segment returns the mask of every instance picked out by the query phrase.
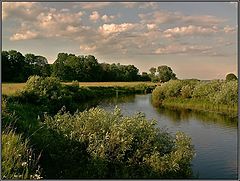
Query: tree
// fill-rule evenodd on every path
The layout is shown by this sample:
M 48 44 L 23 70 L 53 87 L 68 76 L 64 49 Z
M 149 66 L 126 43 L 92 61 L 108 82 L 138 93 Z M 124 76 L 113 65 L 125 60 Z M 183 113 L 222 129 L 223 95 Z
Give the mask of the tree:
M 159 74 L 158 75 L 160 82 L 166 82 L 172 79 L 176 79 L 176 74 L 174 73 L 173 72 L 171 68 L 165 65 L 161 65 L 163 66 L 159 66 L 158 69 L 157 68 Z
M 236 79 L 238 79 L 235 74 L 231 73 L 230 73 L 226 75 L 226 81 L 238 80 Z
M 151 74 L 151 75 L 155 76 L 156 72 L 156 68 L 152 67 L 149 69 L 149 70 Z

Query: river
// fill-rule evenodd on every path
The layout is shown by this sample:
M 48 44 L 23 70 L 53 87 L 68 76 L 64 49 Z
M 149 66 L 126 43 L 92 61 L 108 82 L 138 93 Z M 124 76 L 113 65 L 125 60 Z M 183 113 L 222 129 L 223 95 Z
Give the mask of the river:
M 237 118 L 231 118 L 220 114 L 201 112 L 195 112 L 188 110 L 181 110 L 159 109 L 153 107 L 151 103 L 151 94 L 144 95 L 135 95 L 111 98 L 109 99 L 102 99 L 88 103 L 88 107 L 98 106 L 112 112 L 116 105 L 122 110 L 123 115 L 131 115 L 137 112 L 143 112 L 148 119 L 153 119 L 157 120 L 157 126 L 165 129 L 172 134 L 174 134 L 178 131 L 182 131 L 192 138 L 192 143 L 194 146 L 196 154 L 192 162 L 192 169 L 196 177 L 200 179 L 237 179 Z

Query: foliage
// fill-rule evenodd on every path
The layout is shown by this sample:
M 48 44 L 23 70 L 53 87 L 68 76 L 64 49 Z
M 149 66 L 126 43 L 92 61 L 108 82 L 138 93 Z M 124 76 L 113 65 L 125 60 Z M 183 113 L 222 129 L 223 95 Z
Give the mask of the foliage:
M 193 98 L 207 99 L 208 100 L 218 91 L 220 91 L 220 89 L 222 82 L 221 82 L 218 80 L 215 80 L 207 82 L 203 81 L 199 82 L 200 83 L 196 85 L 193 91 Z
M 33 54 L 27 54 L 24 56 L 19 52 L 15 50 L 11 50 L 9 51 L 2 51 L 1 55 L 2 61 L 3 72 L 2 73 L 2 81 L 5 82 L 22 82 L 26 81 L 29 76 L 32 75 L 48 76 L 50 73 L 51 69 L 49 64 L 48 63 L 46 58 L 42 56 L 36 56 Z
M 25 82 L 28 78 L 30 76 L 36 75 L 45 77 L 52 76 L 59 78 L 62 81 L 71 81 L 76 80 L 80 82 L 89 81 L 87 82 L 100 81 L 106 81 L 104 82 L 113 81 L 147 81 L 158 82 L 160 77 L 155 75 L 156 71 L 156 68 L 150 68 L 150 74 L 144 72 L 140 75 L 138 68 L 133 65 L 122 65 L 119 63 L 107 64 L 109 63 L 99 63 L 97 59 L 92 55 L 83 56 L 83 55 L 76 56 L 75 54 L 59 53 L 56 60 L 53 64 L 49 64 L 46 58 L 42 56 L 29 53 L 24 56 L 19 52 L 15 50 L 8 51 L 3 51 L 1 52 L 3 71 L 3 75 L 2 82 Z M 168 77 L 166 78 L 174 79 L 175 75 L 172 71 L 170 67 L 164 66 L 167 68 L 163 68 L 164 73 L 161 70 L 161 76 Z
M 235 74 L 231 73 L 230 73 L 226 75 L 226 81 L 238 80 L 237 79 L 237 78 Z
M 176 79 L 176 74 L 174 73 L 173 72 L 171 68 L 165 65 L 161 65 L 163 66 L 159 66 L 157 69 L 158 73 L 159 73 L 158 77 L 159 77 L 160 82 L 166 82 L 172 79 Z
M 28 140 L 23 140 L 21 135 L 17 135 L 13 130 L 4 130 L 2 134 L 2 169 L 1 176 L 2 174 L 2 179 L 41 179 L 41 173 L 40 168 L 38 165 L 38 159 L 40 158 L 36 158 L 32 151 L 29 147 L 28 144 Z
M 73 115 L 65 112 L 60 112 L 53 117 L 47 116 L 45 118 L 45 123 L 48 128 L 55 130 L 60 134 L 64 135 L 67 139 L 78 142 L 85 146 L 86 150 L 93 160 L 99 160 L 102 164 L 94 168 L 96 173 L 101 173 L 101 175 L 96 175 L 96 177 L 106 178 L 108 171 L 112 169 L 111 178 L 129 178 L 154 177 L 159 178 L 163 177 L 170 178 L 178 177 L 184 175 L 189 175 L 190 163 L 194 153 L 190 139 L 182 133 L 177 133 L 175 138 L 162 130 L 155 128 L 155 123 L 147 120 L 143 114 L 139 114 L 129 117 L 122 116 L 120 110 L 116 108 L 113 113 L 110 113 L 98 108 L 94 108 L 87 111 L 81 112 L 77 112 Z M 140 171 L 142 167 L 149 168 L 150 172 L 146 171 L 136 175 Z M 135 169 L 125 170 L 124 177 L 123 176 L 121 170 L 127 167 L 128 168 L 134 167 Z
M 184 103 L 186 108 L 191 109 L 215 110 L 219 111 L 228 112 L 233 109 L 234 111 L 237 107 L 238 99 L 238 86 L 237 81 L 221 81 L 217 80 L 209 81 L 187 80 L 172 80 L 165 83 L 155 88 L 152 94 L 152 101 L 155 106 L 159 106 L 163 105 L 168 106 L 175 106 L 173 105 L 184 107 Z M 194 104 L 195 101 L 195 106 Z
M 176 97 L 180 95 L 182 87 L 184 86 L 184 82 L 179 80 L 171 80 L 168 82 L 164 83 L 160 86 L 157 86 L 154 90 L 152 94 L 153 102 L 154 105 L 156 106 L 160 106 L 162 102 L 165 98 L 174 97 Z

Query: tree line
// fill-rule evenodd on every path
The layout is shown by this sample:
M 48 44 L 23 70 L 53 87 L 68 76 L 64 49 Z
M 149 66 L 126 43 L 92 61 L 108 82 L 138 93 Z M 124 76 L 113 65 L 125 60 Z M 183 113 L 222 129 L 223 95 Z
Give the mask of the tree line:
M 116 64 L 100 63 L 98 61 L 93 55 L 88 55 L 86 56 L 82 55 L 76 56 L 75 54 L 61 53 L 58 54 L 57 58 L 53 64 L 49 64 L 46 58 L 42 56 L 29 53 L 25 55 L 15 50 L 8 51 L 1 51 L 2 69 L 2 82 L 26 82 L 29 76 L 38 75 L 44 77 L 51 76 L 58 77 L 62 81 L 71 81 L 76 80 L 81 82 L 86 81 L 142 81 L 165 82 L 171 79 L 176 79 L 176 75 L 171 68 L 165 65 L 160 66 L 157 68 L 152 67 L 149 71 L 150 73 L 145 72 L 139 73 L 139 69 L 133 65 L 122 65 L 119 63 Z

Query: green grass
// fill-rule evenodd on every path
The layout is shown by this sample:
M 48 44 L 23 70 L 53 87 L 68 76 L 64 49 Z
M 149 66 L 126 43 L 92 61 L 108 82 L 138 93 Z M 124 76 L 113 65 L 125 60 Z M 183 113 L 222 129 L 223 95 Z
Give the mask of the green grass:
M 79 82 L 80 87 L 111 87 L 118 86 L 123 87 L 128 86 L 133 87 L 138 85 L 145 84 L 149 86 L 153 86 L 157 84 L 156 83 L 148 82 Z M 13 95 L 18 91 L 24 90 L 23 89 L 26 83 L 2 83 L 2 94 L 7 95 Z M 61 82 L 66 85 L 70 85 L 73 83 L 71 82 Z
M 41 171 L 37 169 L 37 159 L 36 159 L 28 145 L 28 140 L 22 138 L 22 135 L 17 134 L 11 129 L 7 130 L 7 129 L 2 132 L 2 171 L 1 176 L 2 174 L 2 179 L 38 179 L 42 178 L 40 172 Z
M 230 106 L 228 105 L 214 104 L 210 102 L 205 100 L 195 99 L 190 99 L 178 97 L 179 98 L 168 98 L 163 100 L 162 105 L 163 106 L 172 108 L 187 109 L 202 111 L 207 111 L 211 112 L 222 113 L 230 115 L 234 117 L 235 116 L 237 116 L 238 106 L 236 105 Z

